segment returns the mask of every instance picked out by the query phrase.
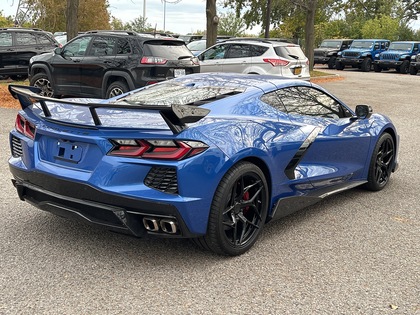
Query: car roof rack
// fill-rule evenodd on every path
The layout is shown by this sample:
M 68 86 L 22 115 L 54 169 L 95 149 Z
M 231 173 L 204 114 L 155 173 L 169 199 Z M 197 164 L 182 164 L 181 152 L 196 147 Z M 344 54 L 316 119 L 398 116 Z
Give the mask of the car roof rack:
M 87 31 L 83 34 L 105 33 L 112 34 L 121 34 L 134 35 L 138 35 L 138 33 L 134 31 L 124 30 L 88 30 L 90 31 Z
M 266 43 L 274 42 L 278 42 L 287 43 L 296 44 L 295 40 L 291 39 L 279 38 L 266 38 L 248 37 L 235 37 L 224 40 L 225 41 L 238 41 L 242 40 L 247 41 L 256 41 Z
M 3 28 L 0 28 L 0 30 L 25 30 L 40 31 L 44 32 L 44 30 L 39 28 L 34 28 L 18 27 L 7 27 Z

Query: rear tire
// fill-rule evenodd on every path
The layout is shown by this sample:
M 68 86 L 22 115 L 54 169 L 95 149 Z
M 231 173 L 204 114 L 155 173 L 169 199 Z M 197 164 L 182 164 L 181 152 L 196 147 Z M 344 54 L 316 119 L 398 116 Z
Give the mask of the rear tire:
M 37 87 L 41 89 L 40 95 L 48 97 L 54 97 L 54 93 L 53 88 L 51 82 L 46 73 L 41 72 L 36 74 L 32 77 L 30 81 L 30 85 L 33 86 Z
M 389 133 L 383 133 L 379 138 L 375 146 L 371 159 L 369 167 L 367 182 L 364 187 L 369 190 L 376 191 L 382 190 L 388 183 L 391 175 L 394 164 L 395 156 L 395 146 L 394 141 L 392 137 Z
M 107 90 L 106 94 L 106 98 L 108 99 L 125 93 L 129 91 L 129 89 L 126 83 L 122 81 L 116 81 L 112 83 L 111 83 Z
M 206 249 L 219 254 L 231 256 L 240 255 L 244 253 L 252 247 L 260 235 L 266 219 L 268 210 L 268 186 L 263 172 L 254 164 L 247 162 L 240 162 L 229 170 L 220 182 L 215 193 L 210 212 L 207 233 L 205 236 L 195 239 L 195 243 Z
M 418 71 L 416 68 L 417 67 L 411 66 L 410 65 L 409 72 L 411 75 L 417 75 Z

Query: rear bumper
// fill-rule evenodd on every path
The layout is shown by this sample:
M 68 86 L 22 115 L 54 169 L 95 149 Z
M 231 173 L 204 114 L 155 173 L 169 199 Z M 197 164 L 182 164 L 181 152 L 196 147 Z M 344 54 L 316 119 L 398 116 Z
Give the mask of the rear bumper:
M 10 170 L 14 177 L 12 181 L 17 190 L 20 199 L 26 201 L 40 209 L 63 217 L 77 219 L 96 225 L 104 226 L 108 229 L 140 237 L 144 237 L 150 235 L 168 237 L 189 238 L 197 236 L 189 230 L 175 206 L 158 202 L 152 202 L 104 192 L 85 184 L 53 177 L 37 172 L 26 172 L 10 165 Z

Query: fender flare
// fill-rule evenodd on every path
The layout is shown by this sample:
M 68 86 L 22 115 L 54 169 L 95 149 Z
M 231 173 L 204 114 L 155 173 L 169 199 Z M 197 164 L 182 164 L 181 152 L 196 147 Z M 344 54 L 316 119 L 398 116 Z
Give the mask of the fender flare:
M 127 83 L 130 90 L 134 90 L 136 87 L 133 78 L 127 72 L 115 70 L 113 70 L 105 73 L 102 83 L 102 97 L 104 98 L 106 94 L 107 89 L 107 85 L 108 87 L 110 81 L 110 77 L 120 77 L 124 79 Z
M 53 76 L 51 75 L 51 71 L 47 64 L 35 64 L 31 66 L 30 76 L 32 77 L 36 74 L 42 72 L 46 73 L 52 85 L 54 86 L 55 84 Z M 39 71 L 40 70 L 42 71 Z

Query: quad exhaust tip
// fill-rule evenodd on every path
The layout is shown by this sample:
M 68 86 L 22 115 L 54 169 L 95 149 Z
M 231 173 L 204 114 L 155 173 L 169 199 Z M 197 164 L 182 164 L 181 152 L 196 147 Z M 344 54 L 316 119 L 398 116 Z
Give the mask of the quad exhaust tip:
M 155 232 L 157 233 L 162 232 L 168 234 L 176 234 L 178 231 L 178 227 L 176 221 L 172 219 L 160 219 L 156 218 L 144 217 L 143 220 L 143 224 L 146 230 L 151 232 Z

